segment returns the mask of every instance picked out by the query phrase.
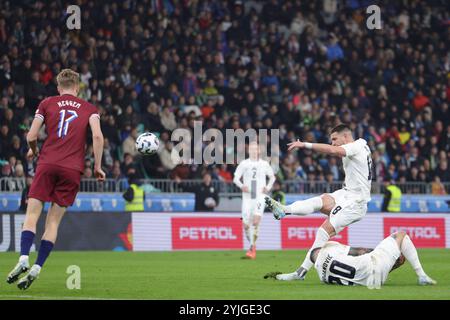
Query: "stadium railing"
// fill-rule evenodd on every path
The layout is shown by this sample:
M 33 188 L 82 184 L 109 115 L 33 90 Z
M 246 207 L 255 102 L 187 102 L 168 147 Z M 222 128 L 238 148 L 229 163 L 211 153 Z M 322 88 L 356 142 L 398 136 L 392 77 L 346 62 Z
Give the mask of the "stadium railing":
M 309 181 L 287 180 L 282 182 L 282 190 L 287 193 L 303 193 L 310 194 L 327 193 L 332 192 L 342 187 L 342 181 L 334 181 L 330 183 L 325 181 Z M 202 180 L 196 179 L 183 180 L 181 185 L 170 179 L 141 179 L 142 186 L 146 192 L 163 192 L 172 193 L 183 192 L 183 186 L 188 186 L 202 183 Z M 107 179 L 101 183 L 96 181 L 96 179 L 81 179 L 80 192 L 124 192 L 129 186 L 127 179 Z M 405 194 L 431 194 L 431 183 L 417 182 L 406 182 L 397 184 Z M 26 185 L 24 178 L 1 177 L 0 180 L 0 192 L 15 192 L 22 191 Z M 240 190 L 231 182 L 227 182 L 213 179 L 212 184 L 222 195 L 240 195 Z M 372 182 L 372 193 L 376 194 L 383 193 L 384 187 L 381 182 Z M 450 182 L 443 183 L 446 193 L 450 195 Z

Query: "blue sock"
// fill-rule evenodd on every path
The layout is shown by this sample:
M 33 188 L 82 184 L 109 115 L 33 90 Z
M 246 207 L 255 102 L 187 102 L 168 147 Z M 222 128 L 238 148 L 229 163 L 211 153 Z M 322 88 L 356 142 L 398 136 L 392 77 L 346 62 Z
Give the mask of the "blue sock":
M 35 263 L 36 264 L 42 267 L 49 255 L 53 248 L 54 244 L 51 242 L 47 240 L 42 240 L 41 243 L 38 253 L 38 256 Z
M 33 243 L 35 235 L 36 234 L 30 231 L 26 230 L 21 232 L 21 255 L 29 256 L 30 249 Z

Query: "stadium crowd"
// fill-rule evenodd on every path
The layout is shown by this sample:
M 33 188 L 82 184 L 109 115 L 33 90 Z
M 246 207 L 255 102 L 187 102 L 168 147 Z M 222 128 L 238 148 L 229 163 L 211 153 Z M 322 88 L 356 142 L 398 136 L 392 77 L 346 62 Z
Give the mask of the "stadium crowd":
M 146 0 L 76 1 L 81 7 L 81 30 L 68 30 L 66 26 L 68 0 L 54 1 L 0 1 L 0 141 L 1 177 L 23 177 L 34 174 L 33 164 L 25 158 L 27 148 L 25 137 L 39 101 L 50 95 L 56 95 L 56 76 L 62 68 L 71 68 L 80 73 L 81 85 L 80 96 L 94 103 L 100 109 L 105 143 L 103 164 L 109 178 L 120 180 L 131 176 L 141 178 L 200 178 L 207 169 L 213 178 L 231 182 L 235 165 L 219 165 L 211 167 L 173 163 L 169 157 L 172 149 L 171 132 L 176 128 L 192 128 L 195 120 L 203 122 L 203 128 L 280 129 L 281 160 L 277 176 L 279 180 L 318 181 L 342 181 L 342 173 L 337 159 L 324 157 L 306 150 L 287 154 L 285 144 L 299 137 L 306 141 L 329 143 L 328 130 L 340 122 L 350 124 L 356 136 L 368 140 L 373 153 L 375 181 L 394 180 L 401 182 L 434 182 L 436 192 L 445 192 L 440 183 L 450 181 L 449 161 L 450 157 L 450 13 L 447 1 L 390 1 L 381 6 L 382 29 L 372 30 L 367 29 L 365 8 L 374 1 L 354 0 L 292 1 Z M 159 133 L 162 146 L 157 156 L 143 157 L 137 154 L 133 144 L 137 135 L 145 130 Z M 92 178 L 93 148 L 88 145 L 84 177 Z M 7 188 L 21 190 L 25 185 L 17 182 Z

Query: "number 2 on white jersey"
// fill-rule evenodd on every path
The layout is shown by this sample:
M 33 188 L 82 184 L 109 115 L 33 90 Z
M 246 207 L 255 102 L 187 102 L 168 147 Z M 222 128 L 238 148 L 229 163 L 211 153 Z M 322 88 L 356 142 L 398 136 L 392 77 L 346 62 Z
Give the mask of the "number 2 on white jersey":
M 250 191 L 251 193 L 251 199 L 255 199 L 256 197 L 256 191 L 257 183 L 256 178 L 257 168 L 253 166 L 252 171 L 251 189 Z
M 60 111 L 60 118 L 58 126 L 58 137 L 60 138 L 66 136 L 68 132 L 68 128 L 70 123 L 78 117 L 78 114 L 73 110 L 64 110 L 64 109 Z M 70 115 L 66 120 L 66 112 Z

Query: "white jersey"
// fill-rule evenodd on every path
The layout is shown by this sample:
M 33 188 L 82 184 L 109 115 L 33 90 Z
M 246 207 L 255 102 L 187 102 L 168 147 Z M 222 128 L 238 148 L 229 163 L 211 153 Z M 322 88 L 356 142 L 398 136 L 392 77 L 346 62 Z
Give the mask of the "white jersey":
M 243 192 L 243 200 L 250 199 L 256 199 L 263 194 L 263 188 L 265 187 L 269 190 L 271 189 L 275 180 L 274 172 L 268 161 L 260 159 L 254 161 L 250 159 L 246 159 L 239 164 L 235 170 L 233 182 L 240 188 L 246 185 L 250 192 Z M 267 177 L 269 177 L 269 182 L 267 182 Z M 244 180 L 241 183 L 241 177 Z
M 372 161 L 370 148 L 368 147 L 367 142 L 363 139 L 359 139 L 355 141 L 341 146 L 346 152 L 346 156 L 342 158 L 345 175 L 345 184 L 344 188 L 352 193 L 354 193 L 359 200 L 367 202 L 371 200 L 370 196 L 372 175 Z
M 349 256 L 348 254 L 350 247 L 333 241 L 329 241 L 321 249 L 314 265 L 322 282 L 331 284 L 350 285 L 357 284 L 366 286 L 369 281 L 369 277 L 372 273 L 373 265 L 370 254 L 365 254 L 358 256 Z

